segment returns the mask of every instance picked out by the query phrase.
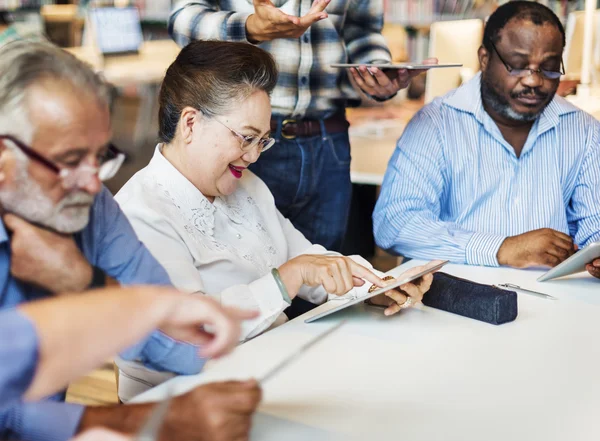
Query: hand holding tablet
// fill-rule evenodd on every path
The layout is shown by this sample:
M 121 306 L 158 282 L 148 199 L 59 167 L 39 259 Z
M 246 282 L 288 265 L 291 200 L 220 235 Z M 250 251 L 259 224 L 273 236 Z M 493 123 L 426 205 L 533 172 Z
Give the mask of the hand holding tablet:
M 361 64 L 357 63 L 335 64 L 329 65 L 334 68 L 348 68 L 349 74 L 352 78 L 354 82 L 365 94 L 378 101 L 385 101 L 395 96 L 399 90 L 407 88 L 413 78 L 431 68 L 442 67 L 436 58 L 425 59 L 422 63 L 408 63 L 402 64 L 380 63 L 373 63 Z
M 364 65 L 367 68 L 377 68 L 384 71 L 391 70 L 399 70 L 403 69 L 410 70 L 419 70 L 423 71 L 435 68 L 446 68 L 461 67 L 464 65 L 457 63 L 434 64 L 428 63 L 410 63 L 388 64 L 366 63 L 368 64 L 348 63 L 338 63 L 329 65 L 334 68 L 357 68 Z
M 600 262 L 597 261 L 600 259 L 600 242 L 595 242 L 578 251 L 567 259 L 538 278 L 538 282 L 542 282 L 561 277 L 581 272 L 588 270 L 593 276 L 600 278 Z
M 432 261 L 422 267 L 421 271 L 414 271 L 410 270 L 403 274 L 394 281 L 382 288 L 377 289 L 363 296 L 344 303 L 334 308 L 315 315 L 305 320 L 305 323 L 310 323 L 357 304 L 382 294 L 384 294 L 396 288 L 414 281 L 426 275 L 434 272 L 438 270 L 448 263 L 448 261 Z

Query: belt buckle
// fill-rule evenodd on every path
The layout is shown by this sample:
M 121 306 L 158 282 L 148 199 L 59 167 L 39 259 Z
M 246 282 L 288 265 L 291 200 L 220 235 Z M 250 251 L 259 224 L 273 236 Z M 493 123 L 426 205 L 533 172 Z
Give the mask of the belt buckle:
M 289 124 L 297 124 L 297 120 L 293 119 L 284 119 L 282 123 L 281 134 L 283 138 L 290 140 L 296 139 L 297 135 L 286 135 L 285 132 L 285 126 Z

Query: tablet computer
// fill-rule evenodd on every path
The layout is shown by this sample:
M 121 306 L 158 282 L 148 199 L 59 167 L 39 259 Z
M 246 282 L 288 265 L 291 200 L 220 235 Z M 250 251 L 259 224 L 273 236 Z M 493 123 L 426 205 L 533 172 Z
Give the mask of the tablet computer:
M 427 268 L 421 272 L 409 277 L 398 278 L 392 283 L 376 290 L 361 297 L 356 299 L 350 300 L 336 307 L 313 316 L 305 320 L 305 323 L 310 323 L 357 304 L 361 303 L 365 300 L 376 296 L 415 280 L 427 274 L 437 271 L 450 261 L 444 261 L 437 264 L 432 265 L 433 261 L 426 264 Z
M 396 64 L 378 64 L 370 63 L 366 64 L 352 63 L 339 63 L 337 64 L 331 64 L 330 67 L 337 68 L 346 68 L 363 66 L 370 67 L 374 67 L 378 68 L 382 70 L 401 69 L 414 70 L 419 70 L 437 68 L 444 68 L 461 67 L 464 65 L 455 63 L 435 64 L 406 63 Z
M 585 271 L 585 266 L 600 257 L 600 242 L 595 242 L 578 251 L 570 257 L 555 267 L 551 269 L 538 278 L 537 281 L 542 282 L 561 277 Z

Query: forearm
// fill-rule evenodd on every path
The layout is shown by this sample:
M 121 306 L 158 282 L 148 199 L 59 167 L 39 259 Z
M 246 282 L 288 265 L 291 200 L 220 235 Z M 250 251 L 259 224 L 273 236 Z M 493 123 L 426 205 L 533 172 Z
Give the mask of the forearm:
M 186 45 L 189 41 L 201 39 L 203 40 L 214 39 L 226 41 L 235 41 L 248 42 L 246 34 L 246 23 L 249 13 L 242 13 L 230 11 L 219 11 L 217 2 L 206 0 L 187 4 L 173 11 L 170 17 L 169 21 L 172 38 L 181 45 Z
M 446 259 L 456 263 L 474 265 L 498 266 L 497 253 L 505 237 L 499 235 L 475 232 L 460 228 L 454 223 L 434 219 L 431 213 L 426 214 L 415 210 L 405 209 L 401 212 L 395 212 L 374 218 L 374 228 L 376 243 L 382 248 L 410 258 L 427 259 Z
M 123 290 L 119 288 L 109 288 L 92 292 L 82 295 L 57 298 L 21 305 L 19 309 L 34 323 L 39 341 L 38 366 L 36 374 L 27 394 L 29 398 L 40 397 L 63 387 L 72 379 L 95 367 L 109 357 L 142 339 L 160 324 L 169 312 L 169 295 L 159 296 L 155 288 L 140 287 Z M 73 360 L 72 354 L 78 354 L 76 361 L 65 364 L 64 359 Z

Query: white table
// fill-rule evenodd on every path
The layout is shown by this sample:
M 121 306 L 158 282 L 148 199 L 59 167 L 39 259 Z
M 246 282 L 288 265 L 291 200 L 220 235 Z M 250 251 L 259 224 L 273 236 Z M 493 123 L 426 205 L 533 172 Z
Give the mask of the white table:
M 315 323 L 305 325 L 303 316 L 240 346 L 228 357 L 210 363 L 200 376 L 176 378 L 140 396 L 138 401 L 153 401 L 163 399 L 168 390 L 180 394 L 199 384 L 217 380 L 259 377 L 297 346 L 341 320 L 348 319 L 346 324 L 265 385 L 263 402 L 254 422 L 251 440 L 336 440 L 341 439 L 423 441 L 507 441 L 600 440 L 600 344 L 600 281 L 583 274 L 566 280 L 536 283 L 540 272 L 449 265 L 443 270 L 455 275 L 490 284 L 509 282 L 556 296 L 560 300 L 554 301 L 519 294 L 519 315 L 515 322 L 495 326 L 430 308 L 411 309 L 388 319 L 378 310 L 359 305 Z M 392 271 L 396 274 L 420 262 L 412 261 Z M 331 302 L 307 314 L 335 306 Z

